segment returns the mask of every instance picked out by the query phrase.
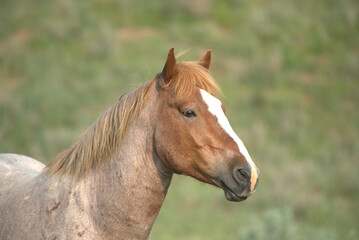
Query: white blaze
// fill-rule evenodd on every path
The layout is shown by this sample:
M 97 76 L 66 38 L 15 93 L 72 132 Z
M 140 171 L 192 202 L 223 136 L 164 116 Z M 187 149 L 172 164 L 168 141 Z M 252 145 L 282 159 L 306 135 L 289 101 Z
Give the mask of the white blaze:
M 208 110 L 215 116 L 216 116 L 220 125 L 230 137 L 234 140 L 238 147 L 240 152 L 241 152 L 246 159 L 251 169 L 251 183 L 252 185 L 251 190 L 254 190 L 253 189 L 258 177 L 257 168 L 250 156 L 247 150 L 242 141 L 236 134 L 233 130 L 228 120 L 223 111 L 221 101 L 202 89 L 200 89 L 201 94 L 204 101 L 208 106 Z

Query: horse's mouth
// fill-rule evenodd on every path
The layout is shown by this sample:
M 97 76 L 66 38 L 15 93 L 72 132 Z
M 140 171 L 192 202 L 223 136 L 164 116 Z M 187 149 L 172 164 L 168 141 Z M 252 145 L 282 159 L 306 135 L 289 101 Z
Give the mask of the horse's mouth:
M 220 184 L 222 189 L 224 190 L 225 196 L 227 200 L 232 201 L 238 202 L 243 201 L 247 199 L 247 197 L 244 197 L 240 196 L 233 192 L 233 190 L 229 187 L 221 180 L 220 179 Z

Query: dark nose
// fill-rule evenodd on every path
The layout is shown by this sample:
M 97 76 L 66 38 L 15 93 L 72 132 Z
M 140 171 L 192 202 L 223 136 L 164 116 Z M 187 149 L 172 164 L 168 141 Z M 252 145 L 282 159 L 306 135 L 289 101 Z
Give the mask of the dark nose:
M 234 169 L 233 176 L 237 183 L 243 185 L 248 185 L 250 183 L 251 175 L 249 169 L 241 168 L 242 167 L 238 167 Z

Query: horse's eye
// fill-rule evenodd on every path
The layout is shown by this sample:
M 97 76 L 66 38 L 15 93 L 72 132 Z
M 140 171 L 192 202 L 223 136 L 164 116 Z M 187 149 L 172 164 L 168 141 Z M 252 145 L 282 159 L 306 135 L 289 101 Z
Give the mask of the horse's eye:
M 195 112 L 196 111 L 185 109 L 187 110 L 182 111 L 182 113 L 185 117 L 189 118 L 196 117 L 197 116 Z

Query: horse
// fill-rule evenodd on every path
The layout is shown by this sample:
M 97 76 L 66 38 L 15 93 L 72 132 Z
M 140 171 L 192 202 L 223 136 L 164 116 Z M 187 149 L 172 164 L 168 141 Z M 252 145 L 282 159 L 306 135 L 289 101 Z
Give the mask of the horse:
M 230 201 L 243 201 L 254 193 L 259 179 L 259 171 L 243 143 L 232 129 L 225 115 L 225 109 L 218 97 L 221 93 L 220 89 L 209 73 L 211 58 L 211 49 L 199 61 L 177 61 L 172 47 L 169 52 L 163 70 L 152 80 L 125 94 L 101 115 L 95 123 L 86 130 L 82 137 L 69 148 L 60 154 L 47 166 L 30 157 L 14 154 L 0 154 L 0 239 L 32 239 L 149 239 L 150 231 L 167 193 L 173 174 L 186 175 L 222 189 L 226 198 Z

